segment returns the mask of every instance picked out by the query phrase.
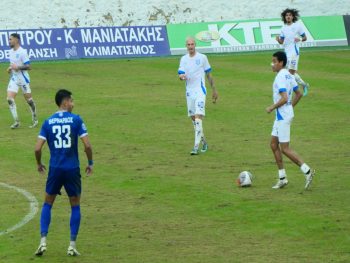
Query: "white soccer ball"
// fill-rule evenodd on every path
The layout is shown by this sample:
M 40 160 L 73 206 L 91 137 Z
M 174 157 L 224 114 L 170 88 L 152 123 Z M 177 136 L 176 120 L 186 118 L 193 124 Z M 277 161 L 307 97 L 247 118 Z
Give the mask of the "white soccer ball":
M 237 179 L 237 184 L 241 187 L 248 187 L 252 185 L 253 175 L 248 171 L 244 171 L 240 173 Z

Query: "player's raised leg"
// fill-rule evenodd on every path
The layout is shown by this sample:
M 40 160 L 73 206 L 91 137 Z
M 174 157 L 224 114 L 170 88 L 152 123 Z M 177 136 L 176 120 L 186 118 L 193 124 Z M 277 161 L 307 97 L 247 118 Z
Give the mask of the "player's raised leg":
M 299 166 L 305 177 L 305 189 L 308 189 L 310 186 L 312 181 L 315 174 L 315 170 L 310 168 L 299 156 L 298 154 L 289 147 L 289 143 L 281 143 L 281 149 L 283 154 L 285 155 L 292 161 Z
M 308 94 L 308 90 L 310 86 L 310 85 L 303 80 L 297 72 L 294 73 L 296 74 L 294 74 L 296 82 L 303 87 L 303 96 L 306 96 Z

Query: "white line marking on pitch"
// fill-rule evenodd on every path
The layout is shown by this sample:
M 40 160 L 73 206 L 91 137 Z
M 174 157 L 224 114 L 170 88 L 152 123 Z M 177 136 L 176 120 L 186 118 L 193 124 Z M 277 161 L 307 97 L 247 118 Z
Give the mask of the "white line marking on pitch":
M 31 220 L 32 220 L 38 211 L 38 202 L 34 195 L 21 188 L 4 183 L 0 182 L 0 186 L 13 190 L 14 190 L 22 194 L 22 195 L 26 197 L 29 202 L 30 206 L 29 213 L 19 222 L 13 226 L 3 231 L 0 231 L 0 236 L 11 232 L 23 226 L 29 222 Z

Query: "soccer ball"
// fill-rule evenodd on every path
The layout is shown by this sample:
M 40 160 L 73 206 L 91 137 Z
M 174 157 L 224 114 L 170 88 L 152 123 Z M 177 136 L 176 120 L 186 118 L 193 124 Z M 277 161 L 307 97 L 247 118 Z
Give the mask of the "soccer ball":
M 246 171 L 244 171 L 240 173 L 237 179 L 237 185 L 241 187 L 248 187 L 252 185 L 252 182 L 253 176 L 250 172 Z

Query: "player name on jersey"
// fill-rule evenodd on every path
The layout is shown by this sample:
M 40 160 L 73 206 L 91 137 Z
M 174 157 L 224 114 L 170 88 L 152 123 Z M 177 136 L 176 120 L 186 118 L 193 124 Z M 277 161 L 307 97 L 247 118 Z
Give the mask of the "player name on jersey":
M 63 118 L 53 118 L 48 120 L 48 121 L 50 125 L 53 124 L 60 124 L 73 123 L 73 117 L 65 117 Z

